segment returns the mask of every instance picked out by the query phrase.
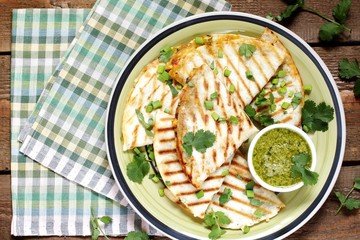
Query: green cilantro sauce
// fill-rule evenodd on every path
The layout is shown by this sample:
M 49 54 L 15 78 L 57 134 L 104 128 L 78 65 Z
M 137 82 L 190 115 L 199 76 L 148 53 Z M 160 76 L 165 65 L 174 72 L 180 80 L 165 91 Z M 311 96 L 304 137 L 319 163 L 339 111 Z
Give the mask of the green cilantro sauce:
M 290 186 L 302 181 L 301 177 L 295 178 L 291 177 L 291 166 L 293 165 L 292 158 L 295 155 L 302 153 L 308 153 L 311 157 L 311 150 L 305 139 L 295 132 L 284 128 L 277 128 L 269 131 L 260 137 L 255 146 L 253 153 L 253 163 L 255 170 L 261 179 L 270 185 L 275 186 Z M 311 158 L 307 166 L 311 167 Z

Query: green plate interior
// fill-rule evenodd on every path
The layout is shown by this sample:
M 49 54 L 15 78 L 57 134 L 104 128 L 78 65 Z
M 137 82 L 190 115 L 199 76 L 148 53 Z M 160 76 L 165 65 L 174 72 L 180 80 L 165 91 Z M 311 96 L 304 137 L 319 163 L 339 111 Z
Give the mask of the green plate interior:
M 121 128 L 123 112 L 128 94 L 133 85 L 133 81 L 145 65 L 153 59 L 158 57 L 159 52 L 165 45 L 175 46 L 181 43 L 186 42 L 196 36 L 210 33 L 237 32 L 243 35 L 257 37 L 262 34 L 264 27 L 249 22 L 233 20 L 216 20 L 218 21 L 205 22 L 192 25 L 177 31 L 164 38 L 147 52 L 136 65 L 128 76 L 117 103 L 116 109 L 112 109 L 115 113 L 114 134 L 115 150 L 120 170 L 124 176 L 127 184 L 136 198 L 146 210 L 161 222 L 177 231 L 194 238 L 207 238 L 209 231 L 203 224 L 201 220 L 196 219 L 188 214 L 182 209 L 165 197 L 158 196 L 158 188 L 163 185 L 154 183 L 146 177 L 142 184 L 134 183 L 127 178 L 126 173 L 126 166 L 132 159 L 132 153 L 122 151 L 122 135 Z M 330 173 L 335 154 L 338 134 L 336 125 L 339 120 L 335 118 L 331 123 L 327 132 L 318 132 L 312 135 L 311 138 L 316 146 L 318 159 L 316 169 L 319 174 L 319 182 L 314 186 L 308 187 L 304 187 L 297 191 L 290 193 L 281 193 L 279 196 L 286 206 L 279 214 L 268 222 L 261 223 L 255 226 L 251 227 L 251 231 L 244 236 L 240 230 L 228 230 L 223 239 L 246 238 L 252 239 L 266 236 L 282 229 L 294 221 L 309 208 L 322 189 Z M 312 85 L 313 89 L 309 98 L 318 103 L 324 101 L 329 105 L 334 106 L 332 98 L 327 85 L 323 77 L 320 72 L 312 61 L 302 50 L 289 40 L 282 36 L 278 36 L 291 54 L 297 66 L 303 80 L 303 83 Z

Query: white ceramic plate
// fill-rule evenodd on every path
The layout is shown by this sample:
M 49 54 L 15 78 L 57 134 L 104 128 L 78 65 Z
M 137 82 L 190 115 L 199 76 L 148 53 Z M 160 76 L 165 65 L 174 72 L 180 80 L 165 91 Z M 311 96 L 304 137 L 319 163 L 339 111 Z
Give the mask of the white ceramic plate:
M 117 83 L 115 84 L 108 108 L 106 136 L 108 151 L 108 157 L 116 180 L 122 192 L 136 212 L 156 228 L 172 238 L 181 239 L 207 239 L 209 231 L 201 221 L 193 217 L 166 198 L 158 196 L 158 188 L 160 187 L 146 177 L 141 185 L 129 180 L 126 174 L 126 167 L 132 158 L 132 153 L 122 151 L 122 140 L 121 123 L 126 100 L 135 78 L 146 64 L 158 56 L 161 49 L 166 45 L 175 46 L 202 34 L 221 32 L 237 32 L 244 35 L 256 37 L 261 35 L 266 26 L 276 33 L 290 52 L 298 68 L 304 83 L 312 85 L 313 89 L 310 98 L 318 103 L 324 101 L 335 109 L 335 119 L 330 123 L 328 131 L 314 133 L 311 137 L 316 147 L 318 160 L 316 170 L 320 175 L 318 183 L 314 186 L 302 188 L 290 193 L 280 193 L 279 196 L 286 205 L 275 218 L 271 219 L 268 223 L 261 223 L 252 227 L 249 233 L 245 235 L 240 230 L 228 230 L 222 239 L 273 239 L 286 237 L 306 223 L 320 208 L 330 193 L 337 178 L 342 163 L 345 146 L 345 119 L 342 103 L 335 83 L 329 71 L 323 62 L 313 49 L 294 33 L 278 24 L 261 17 L 248 14 L 231 12 L 218 12 L 198 15 L 181 20 L 167 27 L 140 46 L 124 68 Z

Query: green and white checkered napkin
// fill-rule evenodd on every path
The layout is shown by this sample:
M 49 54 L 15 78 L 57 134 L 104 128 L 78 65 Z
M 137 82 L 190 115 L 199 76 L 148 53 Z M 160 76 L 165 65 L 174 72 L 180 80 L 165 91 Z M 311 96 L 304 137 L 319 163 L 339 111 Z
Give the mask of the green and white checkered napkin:
M 126 204 L 112 176 L 106 157 L 104 133 L 105 113 L 111 89 L 127 59 L 143 41 L 158 30 L 178 19 L 204 11 L 229 10 L 230 6 L 227 2 L 214 0 L 196 1 L 183 1 L 139 0 L 117 1 L 101 0 L 96 3 L 81 28 L 79 24 L 85 18 L 86 10 L 15 10 L 13 18 L 12 88 L 12 118 L 13 222 L 12 234 L 17 235 L 89 235 L 90 206 L 94 207 L 98 215 L 109 215 L 115 220 L 106 229 L 108 234 L 124 234 L 134 229 L 142 229 L 152 234 L 159 234 L 139 218 L 133 211 L 99 195 L 100 194 L 121 203 Z M 23 128 L 18 140 L 23 141 L 20 151 L 56 173 L 50 171 L 18 153 L 19 144 L 15 141 L 21 127 Z M 80 29 L 68 50 L 64 53 L 75 33 L 74 29 Z M 45 84 L 45 88 L 36 105 L 34 104 Z M 27 121 L 26 120 L 34 106 L 35 110 Z M 57 65 L 63 53 L 64 59 Z M 93 190 L 99 194 L 91 192 L 85 188 Z M 87 188 L 76 185 L 75 182 Z

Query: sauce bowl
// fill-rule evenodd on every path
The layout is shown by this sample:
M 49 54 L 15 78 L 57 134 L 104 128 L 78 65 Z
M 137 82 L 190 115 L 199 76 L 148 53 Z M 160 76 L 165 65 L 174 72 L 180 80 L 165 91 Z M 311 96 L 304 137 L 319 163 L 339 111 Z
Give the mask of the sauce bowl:
M 254 152 L 260 138 L 270 131 L 276 129 L 284 129 L 289 130 L 294 133 L 305 141 L 308 146 L 310 151 L 308 155 L 311 155 L 311 165 L 308 169 L 313 172 L 315 169 L 317 159 L 316 158 L 316 150 L 314 145 L 312 141 L 308 135 L 299 128 L 295 126 L 288 124 L 273 124 L 263 129 L 258 133 L 254 137 L 250 144 L 248 152 L 248 161 L 249 169 L 256 182 L 260 184 L 263 187 L 269 190 L 276 192 L 290 192 L 298 189 L 305 185 L 303 181 L 298 182 L 294 184 L 290 185 L 281 186 L 281 184 L 274 186 L 267 182 L 261 178 L 259 173 L 255 170 L 254 161 Z M 269 156 L 260 156 L 261 159 Z M 284 149 L 284 156 L 286 151 L 288 149 Z M 272 156 L 269 158 L 274 158 L 277 156 Z M 287 138 L 290 136 L 282 136 Z M 273 165 L 279 166 L 273 163 L 271 164 Z M 272 145 L 268 148 L 271 149 Z M 267 166 L 263 166 L 264 168 Z M 290 172 L 290 166 L 289 169 Z

